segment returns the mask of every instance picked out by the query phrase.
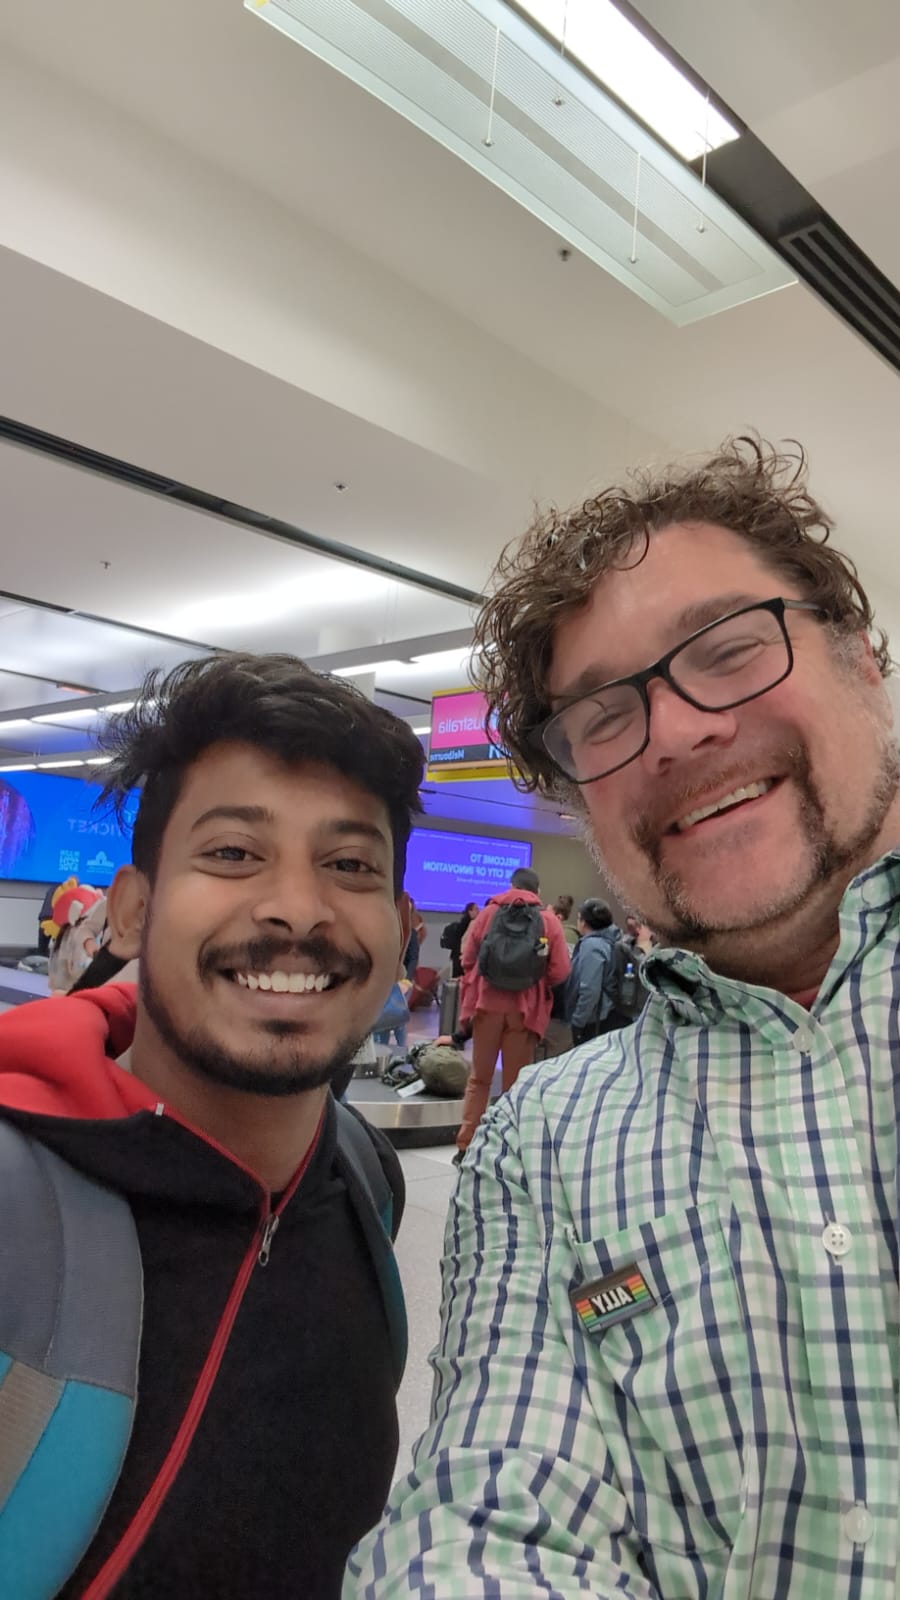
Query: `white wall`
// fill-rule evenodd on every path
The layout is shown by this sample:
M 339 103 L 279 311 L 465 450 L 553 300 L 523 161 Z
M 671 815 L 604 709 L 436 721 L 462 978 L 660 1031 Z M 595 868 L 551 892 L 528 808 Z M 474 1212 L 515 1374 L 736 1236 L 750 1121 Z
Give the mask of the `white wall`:
M 48 885 L 19 882 L 14 880 L 0 880 L 0 948 L 8 946 L 36 948 L 38 935 L 37 926 L 38 913 Z

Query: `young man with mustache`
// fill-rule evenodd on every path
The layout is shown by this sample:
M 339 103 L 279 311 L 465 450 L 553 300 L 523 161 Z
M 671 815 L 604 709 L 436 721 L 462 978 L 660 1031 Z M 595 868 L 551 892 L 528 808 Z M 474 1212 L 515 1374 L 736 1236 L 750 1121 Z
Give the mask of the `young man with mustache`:
M 334 1600 L 350 1546 L 378 1517 L 392 1477 L 398 1438 L 395 1400 L 404 1330 L 402 1299 L 390 1242 L 402 1208 L 402 1181 L 394 1152 L 329 1094 L 381 1011 L 409 933 L 402 874 L 422 770 L 422 749 L 407 727 L 340 681 L 319 676 L 290 656 L 220 655 L 149 681 L 137 705 L 110 728 L 107 792 L 121 803 L 140 786 L 132 860 L 109 889 L 109 916 L 116 956 L 139 959 L 139 980 L 19 1008 L 0 1019 L 0 1163 L 24 1159 L 22 1183 L 61 1156 L 62 1176 L 38 1192 L 47 1217 L 34 1219 L 7 1183 L 0 1267 L 0 1594 L 19 1600 L 213 1596 Z M 60 1229 L 64 1267 L 55 1306 L 45 1260 Z M 368 1166 L 386 1198 L 383 1217 L 358 1192 Z M 122 1249 L 122 1269 L 104 1273 L 105 1249 Z M 122 1246 L 120 1211 L 135 1238 Z
M 651 995 L 639 1022 L 528 1074 L 483 1122 L 462 1170 L 446 1233 L 443 1321 L 432 1422 L 381 1526 L 352 1557 L 346 1593 L 381 1600 L 426 1593 L 430 1600 L 531 1600 L 536 1594 L 653 1600 L 895 1600 L 898 1560 L 900 1315 L 895 1077 L 900 927 L 900 764 L 885 685 L 890 659 L 851 561 L 824 543 L 831 524 L 806 487 L 804 465 L 752 440 L 733 440 L 702 465 L 640 475 L 564 516 L 552 512 L 503 558 L 480 624 L 487 698 L 523 781 L 579 807 L 598 859 L 620 901 L 659 937 L 643 971 Z

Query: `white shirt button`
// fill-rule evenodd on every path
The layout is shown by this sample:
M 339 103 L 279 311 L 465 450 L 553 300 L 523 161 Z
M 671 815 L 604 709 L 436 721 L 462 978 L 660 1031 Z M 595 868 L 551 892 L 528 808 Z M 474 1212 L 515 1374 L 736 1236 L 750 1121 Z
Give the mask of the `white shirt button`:
M 838 1223 L 829 1223 L 822 1231 L 822 1241 L 828 1253 L 836 1259 L 840 1259 L 849 1252 L 852 1242 L 852 1235 L 846 1227 Z
M 811 1053 L 815 1043 L 815 1033 L 811 1024 L 804 1022 L 798 1026 L 793 1036 L 794 1047 L 801 1053 Z
M 854 1544 L 865 1544 L 871 1536 L 874 1528 L 874 1521 L 866 1506 L 859 1503 L 849 1509 L 843 1516 L 843 1526 L 846 1537 Z

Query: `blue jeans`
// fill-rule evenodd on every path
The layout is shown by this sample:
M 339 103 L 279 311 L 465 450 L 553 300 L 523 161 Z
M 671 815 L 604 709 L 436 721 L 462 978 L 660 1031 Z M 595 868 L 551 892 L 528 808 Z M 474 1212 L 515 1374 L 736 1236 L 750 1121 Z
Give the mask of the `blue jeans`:
M 394 1029 L 381 1032 L 375 1032 L 373 1036 L 376 1044 L 387 1046 L 390 1042 L 390 1033 L 393 1032 L 396 1043 L 399 1048 L 405 1050 L 407 1045 L 407 1024 L 405 1023 Z

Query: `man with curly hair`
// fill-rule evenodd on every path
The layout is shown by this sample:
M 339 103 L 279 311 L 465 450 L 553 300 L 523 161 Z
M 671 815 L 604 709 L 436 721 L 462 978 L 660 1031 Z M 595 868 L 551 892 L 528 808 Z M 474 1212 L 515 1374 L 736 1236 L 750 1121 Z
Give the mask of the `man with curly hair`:
M 380 1527 L 352 1557 L 346 1593 L 375 1600 L 530 1600 L 537 1595 L 639 1600 L 895 1600 L 898 1564 L 900 1323 L 896 1071 L 900 985 L 900 764 L 887 692 L 888 651 L 852 562 L 827 544 L 831 523 L 808 489 L 804 457 L 738 438 L 703 463 L 639 475 L 565 515 L 552 510 L 501 561 L 479 623 L 484 690 L 523 787 L 556 795 L 579 812 L 597 859 L 622 903 L 659 938 L 643 969 L 650 996 L 639 1022 L 527 1074 L 484 1120 L 466 1158 L 448 1220 L 442 1325 L 431 1426 Z

